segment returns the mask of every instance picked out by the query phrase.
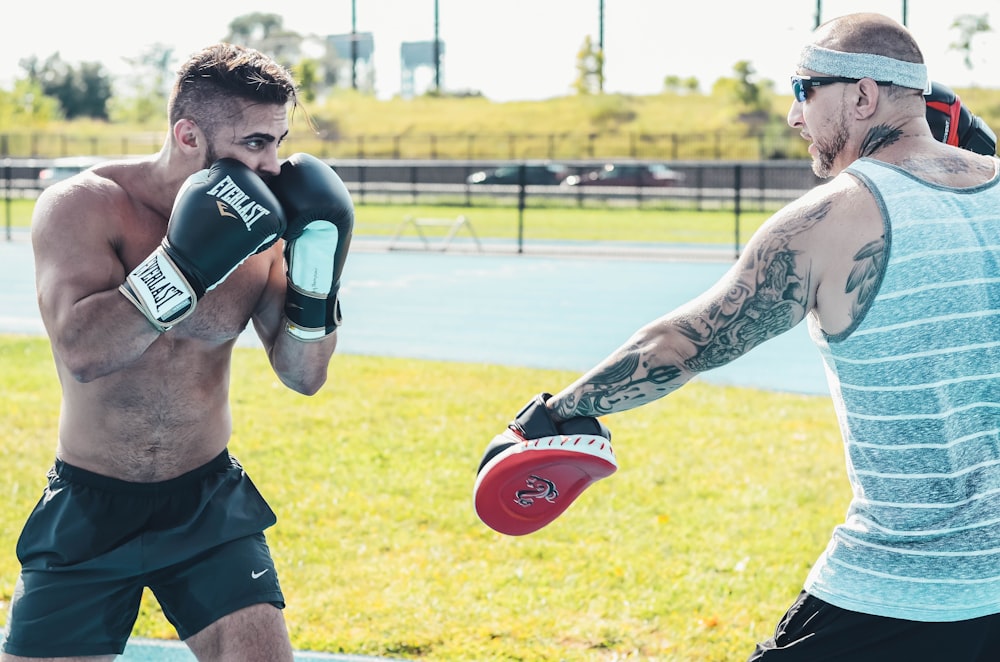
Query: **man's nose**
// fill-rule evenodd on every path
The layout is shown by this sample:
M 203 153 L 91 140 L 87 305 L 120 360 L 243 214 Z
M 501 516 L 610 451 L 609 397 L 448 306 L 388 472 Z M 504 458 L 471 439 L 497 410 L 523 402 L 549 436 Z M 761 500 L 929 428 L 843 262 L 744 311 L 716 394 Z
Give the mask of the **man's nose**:
M 277 154 L 277 149 L 269 149 L 258 165 L 259 171 L 263 174 L 274 176 L 280 174 L 280 163 Z
M 793 128 L 800 128 L 803 124 L 802 107 L 802 103 L 796 100 L 794 100 L 791 105 L 786 118 L 788 125 Z

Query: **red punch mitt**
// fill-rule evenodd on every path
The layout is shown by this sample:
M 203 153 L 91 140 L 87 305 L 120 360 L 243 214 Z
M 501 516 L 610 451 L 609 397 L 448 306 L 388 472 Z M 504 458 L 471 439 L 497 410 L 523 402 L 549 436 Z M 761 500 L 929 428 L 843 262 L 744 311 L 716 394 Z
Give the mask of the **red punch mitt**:
M 610 432 L 600 421 L 591 417 L 577 417 L 558 423 L 552 420 L 544 403 L 551 395 L 544 393 L 535 397 L 517 416 L 507 429 L 489 444 L 480 465 L 474 489 L 474 504 L 477 515 L 487 526 L 501 533 L 514 536 L 528 534 L 543 528 L 559 516 L 593 483 L 614 473 L 617 469 L 617 461 L 610 442 Z

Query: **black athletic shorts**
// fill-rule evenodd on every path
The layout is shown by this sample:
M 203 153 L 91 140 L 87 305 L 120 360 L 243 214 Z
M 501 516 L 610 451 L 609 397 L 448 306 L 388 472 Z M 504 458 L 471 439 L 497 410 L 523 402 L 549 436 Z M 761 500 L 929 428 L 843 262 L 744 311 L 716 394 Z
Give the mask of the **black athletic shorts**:
M 1000 614 L 953 622 L 921 622 L 870 615 L 842 609 L 829 604 L 803 591 L 778 624 L 773 638 L 758 645 L 747 662 L 896 662 L 995 662 L 1000 659 Z
M 283 609 L 284 600 L 263 531 L 277 521 L 274 514 L 235 458 L 225 452 L 209 463 L 177 478 L 157 483 L 133 483 L 112 479 L 56 461 L 42 498 L 28 518 L 15 549 L 22 568 L 11 603 L 4 652 L 31 658 L 121 654 L 136 620 L 144 587 L 149 587 L 182 640 L 188 638 L 225 615 L 254 604 L 269 603 Z

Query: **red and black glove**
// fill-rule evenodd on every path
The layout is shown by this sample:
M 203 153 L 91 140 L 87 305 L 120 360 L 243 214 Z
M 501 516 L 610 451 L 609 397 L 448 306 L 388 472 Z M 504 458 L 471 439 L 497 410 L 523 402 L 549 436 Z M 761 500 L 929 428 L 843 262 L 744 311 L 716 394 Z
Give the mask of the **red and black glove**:
M 931 93 L 925 96 L 927 121 L 935 138 L 941 142 L 960 147 L 980 154 L 989 155 L 996 155 L 996 135 L 984 121 L 969 110 L 954 91 L 941 83 L 933 82 Z
M 474 504 L 477 515 L 490 528 L 508 535 L 525 535 L 546 526 L 560 515 L 593 483 L 614 473 L 617 469 L 617 461 L 611 445 L 609 430 L 597 419 L 592 417 L 576 417 L 559 422 L 553 420 L 545 403 L 552 395 L 543 393 L 533 398 L 517 415 L 504 432 L 494 438 L 487 447 L 480 464 L 474 489 Z

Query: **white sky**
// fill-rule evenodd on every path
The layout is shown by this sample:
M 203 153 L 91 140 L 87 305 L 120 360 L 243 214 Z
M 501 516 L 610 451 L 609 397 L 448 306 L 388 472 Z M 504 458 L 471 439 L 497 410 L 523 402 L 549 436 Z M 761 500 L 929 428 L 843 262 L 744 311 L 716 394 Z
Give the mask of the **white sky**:
M 704 91 L 719 77 L 730 76 L 737 60 L 749 60 L 759 75 L 783 85 L 815 23 L 816 0 L 604 0 L 605 91 L 645 94 L 660 92 L 665 75 L 699 78 Z M 245 0 L 235 3 L 206 0 L 166 0 L 156 3 L 116 0 L 7 0 L 0 44 L 0 85 L 7 87 L 21 72 L 17 61 L 32 54 L 44 58 L 57 51 L 67 63 L 100 62 L 115 76 L 129 71 L 123 57 L 138 57 L 150 43 L 173 45 L 178 59 L 224 37 L 233 18 L 258 11 L 282 15 L 285 27 L 305 35 L 345 34 L 351 31 L 352 0 Z M 439 35 L 446 45 L 442 82 L 446 90 L 478 90 L 494 101 L 543 99 L 568 94 L 576 76 L 575 59 L 586 35 L 598 40 L 600 0 L 438 0 Z M 932 78 L 955 87 L 974 86 L 1000 88 L 1000 4 L 995 0 L 908 0 L 907 23 L 922 48 Z M 355 0 L 357 31 L 374 33 L 377 96 L 388 99 L 400 90 L 400 42 L 434 39 L 434 0 Z M 973 41 L 973 69 L 966 68 L 961 53 L 948 48 L 960 34 L 949 26 L 959 14 L 989 14 L 994 31 L 977 35 Z M 822 0 L 822 19 L 857 11 L 878 11 L 902 22 L 902 0 Z

